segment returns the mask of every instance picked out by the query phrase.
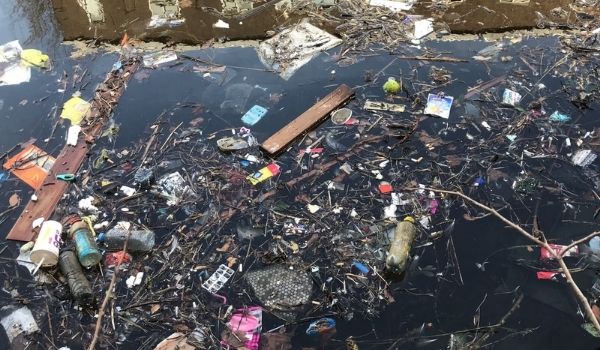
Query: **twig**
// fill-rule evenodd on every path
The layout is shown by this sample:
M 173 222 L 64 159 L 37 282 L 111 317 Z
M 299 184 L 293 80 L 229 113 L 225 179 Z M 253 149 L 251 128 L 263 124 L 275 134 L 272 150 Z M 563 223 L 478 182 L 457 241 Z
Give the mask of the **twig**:
M 112 296 L 112 292 L 115 286 L 118 274 L 120 270 L 122 259 L 118 259 L 116 266 L 114 267 L 113 274 L 110 284 L 106 292 L 105 297 L 101 306 L 98 313 L 98 318 L 96 322 L 95 328 L 94 335 L 90 344 L 86 350 L 94 350 L 96 346 L 102 325 L 102 321 L 105 311 L 107 305 Z M 127 249 L 128 242 L 131 234 L 131 230 L 128 230 L 128 234 L 123 246 L 123 252 L 125 253 Z
M 160 151 L 162 151 L 166 145 L 170 140 L 173 135 L 179 128 L 183 123 L 182 121 L 168 136 L 167 138 L 163 144 L 160 149 Z
M 569 245 L 563 248 L 559 254 L 560 256 L 564 256 L 565 253 L 575 246 L 585 242 L 594 237 L 600 235 L 600 231 L 596 231 L 580 239 L 575 241 Z
M 417 56 L 400 56 L 397 58 L 408 60 L 419 60 L 430 61 L 449 62 L 469 62 L 468 60 L 442 56 L 437 57 Z
M 159 133 L 160 125 L 158 122 L 156 125 L 155 123 L 155 128 L 147 144 L 146 145 L 144 152 L 141 159 L 140 165 L 141 167 L 144 163 L 146 159 L 149 149 L 152 145 L 158 134 Z
M 534 242 L 539 246 L 544 248 L 557 260 L 566 279 L 568 284 L 575 293 L 580 302 L 583 306 L 589 320 L 599 332 L 600 330 L 600 324 L 593 311 L 587 299 L 572 277 L 571 272 L 566 265 L 563 259 L 564 252 L 557 253 L 549 244 L 538 239 L 518 225 L 505 217 L 494 209 L 481 203 L 474 199 L 460 192 L 430 188 L 424 188 L 424 190 L 458 196 L 480 208 L 488 211 L 529 240 Z M 423 190 L 423 188 L 406 188 L 406 190 Z M 600 232 L 594 232 L 595 235 L 600 234 Z

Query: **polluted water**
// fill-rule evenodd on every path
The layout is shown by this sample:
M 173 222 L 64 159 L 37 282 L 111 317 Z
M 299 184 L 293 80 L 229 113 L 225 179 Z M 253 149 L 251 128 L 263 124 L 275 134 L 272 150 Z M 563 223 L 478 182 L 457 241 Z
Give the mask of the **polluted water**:
M 16 32 L 0 23 L 2 44 L 19 40 L 20 49 L 13 43 L 2 74 L 30 74 L 18 84 L 0 86 L 5 127 L 0 132 L 2 207 L 0 225 L 7 239 L 0 246 L 2 292 L 0 348 L 124 349 L 372 349 L 597 348 L 598 283 L 599 177 L 598 71 L 598 21 L 591 2 L 529 2 L 433 1 L 373 2 L 341 0 L 306 4 L 223 2 L 204 7 L 182 0 L 116 5 L 104 1 L 51 3 L 43 16 L 25 4 L 9 1 L 9 24 L 22 23 L 31 30 Z M 35 57 L 30 49 L 39 50 L 45 67 L 22 65 Z M 69 5 L 79 13 L 76 24 L 64 16 Z M 250 43 L 221 42 L 241 36 L 258 40 Z M 94 38 L 62 43 L 62 38 Z M 513 31 L 510 26 L 544 30 Z

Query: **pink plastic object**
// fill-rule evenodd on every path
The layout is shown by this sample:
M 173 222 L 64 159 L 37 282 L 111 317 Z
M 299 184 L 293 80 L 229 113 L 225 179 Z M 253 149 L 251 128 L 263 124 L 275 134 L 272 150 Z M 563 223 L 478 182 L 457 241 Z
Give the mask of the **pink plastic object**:
M 538 280 L 552 280 L 557 276 L 561 274 L 557 272 L 545 271 L 538 271 L 536 274 Z
M 545 259 L 554 259 L 554 257 L 551 253 L 551 252 L 544 248 L 541 248 L 540 253 L 540 259 L 544 260 Z M 575 246 L 570 249 L 564 254 L 564 257 L 575 257 L 579 255 L 579 251 L 577 246 Z M 553 249 L 556 254 L 560 254 L 561 250 L 563 249 L 567 247 L 568 246 L 553 244 L 549 244 L 549 246 Z
M 243 332 L 245 335 L 244 347 L 250 350 L 259 350 L 260 335 L 262 328 L 262 308 L 257 306 L 255 307 L 250 307 L 236 310 L 227 324 L 230 329 L 235 332 Z

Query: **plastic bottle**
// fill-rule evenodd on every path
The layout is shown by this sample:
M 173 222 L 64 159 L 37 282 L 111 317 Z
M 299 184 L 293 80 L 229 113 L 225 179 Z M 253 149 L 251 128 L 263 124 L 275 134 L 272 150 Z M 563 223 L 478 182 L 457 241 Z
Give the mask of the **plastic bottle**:
M 406 218 L 397 224 L 394 235 L 394 239 L 391 244 L 386 260 L 386 268 L 396 273 L 402 273 L 405 269 L 411 248 L 416 235 L 416 229 L 413 223 L 414 221 L 411 216 Z
M 188 336 L 187 343 L 194 346 L 199 349 L 203 349 L 208 348 L 209 343 L 211 342 L 210 331 L 208 328 L 209 327 L 201 326 L 195 328 L 193 332 Z
M 127 246 L 127 252 L 148 252 L 153 249 L 155 242 L 155 232 L 148 230 L 131 230 Z M 115 227 L 106 232 L 104 239 L 104 244 L 106 245 L 107 249 L 111 251 L 122 250 L 125 242 L 128 236 L 128 230 L 120 227 Z
M 62 274 L 66 277 L 71 293 L 76 301 L 80 304 L 88 304 L 92 302 L 93 298 L 92 290 L 89 281 L 87 280 L 79 263 L 76 255 L 72 250 L 62 251 L 59 257 L 59 266 Z
M 71 224 L 69 231 L 69 237 L 74 242 L 78 258 L 81 265 L 87 268 L 98 264 L 102 258 L 102 254 L 98 247 L 94 237 L 87 224 L 77 215 L 72 215 L 64 219 L 64 223 Z

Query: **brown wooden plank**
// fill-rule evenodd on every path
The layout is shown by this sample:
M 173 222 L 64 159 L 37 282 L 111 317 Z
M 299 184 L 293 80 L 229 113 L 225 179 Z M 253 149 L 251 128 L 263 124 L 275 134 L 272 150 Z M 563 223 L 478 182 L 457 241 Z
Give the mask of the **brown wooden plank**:
M 314 105 L 274 134 L 261 144 L 261 148 L 269 154 L 275 154 L 279 152 L 295 139 L 302 134 L 316 125 L 329 116 L 330 113 L 353 96 L 353 91 L 346 85 L 342 84 L 338 88 L 322 99 Z
M 87 118 L 89 123 L 80 135 L 76 146 L 65 146 L 59 155 L 41 187 L 35 191 L 37 201 L 29 201 L 7 236 L 9 240 L 30 241 L 38 234 L 32 227 L 33 221 L 41 217 L 49 219 L 66 191 L 69 183 L 56 179 L 56 175 L 65 173 L 76 174 L 87 155 L 89 148 L 88 142 L 92 142 L 101 132 L 104 124 L 109 118 L 120 97 L 124 91 L 127 82 L 131 77 L 139 64 L 137 60 L 133 59 L 123 64 L 123 73 L 111 72 L 97 90 L 94 98 L 91 102 L 91 116 Z
M 6 239 L 24 241 L 29 241 L 33 239 L 37 233 L 33 230 L 32 225 L 33 221 L 41 217 L 48 220 L 68 187 L 68 183 L 60 180 L 56 179 L 56 175 L 66 173 L 76 173 L 83 161 L 88 151 L 88 146 L 81 135 L 76 146 L 66 146 L 61 152 L 57 158 L 54 166 L 50 171 L 43 184 L 35 193 L 38 198 L 38 201 L 30 201 L 26 206 L 9 233 Z

